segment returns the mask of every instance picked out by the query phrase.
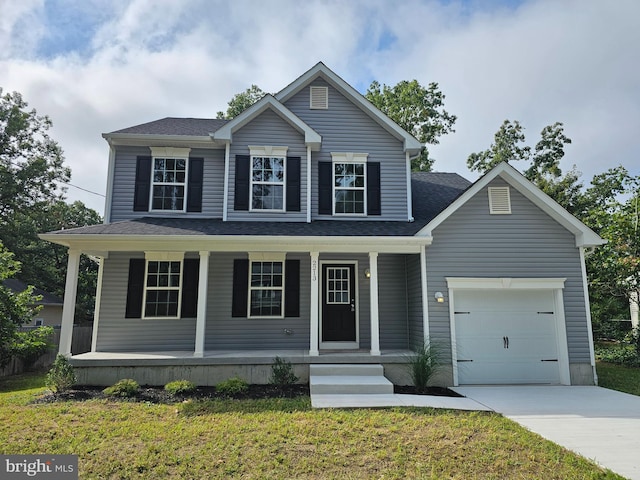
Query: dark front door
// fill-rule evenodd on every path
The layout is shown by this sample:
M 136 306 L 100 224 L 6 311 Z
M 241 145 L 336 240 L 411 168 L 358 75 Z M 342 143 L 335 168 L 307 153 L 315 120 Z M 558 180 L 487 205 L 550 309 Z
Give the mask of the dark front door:
M 355 265 L 335 264 L 325 264 L 322 268 L 323 285 L 322 290 L 322 342 L 356 342 L 356 309 L 355 286 Z

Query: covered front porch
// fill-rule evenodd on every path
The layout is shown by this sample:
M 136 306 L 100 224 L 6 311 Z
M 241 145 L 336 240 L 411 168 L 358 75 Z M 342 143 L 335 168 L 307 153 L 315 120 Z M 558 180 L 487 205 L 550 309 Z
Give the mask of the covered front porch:
M 173 380 L 186 379 L 203 386 L 213 386 L 222 381 L 237 375 L 252 384 L 263 384 L 268 383 L 274 359 L 279 357 L 291 363 L 300 383 L 307 383 L 309 379 L 309 366 L 321 364 L 383 364 L 385 376 L 395 384 L 400 385 L 412 384 L 407 365 L 413 353 L 410 349 L 382 350 L 379 355 L 372 356 L 369 350 L 337 351 L 323 351 L 317 355 L 312 355 L 309 350 L 296 349 L 294 350 L 257 350 L 247 351 L 231 350 L 205 351 L 202 356 L 195 356 L 193 351 L 106 352 L 89 352 L 71 357 L 70 362 L 74 367 L 80 385 L 111 385 L 123 378 L 132 378 L 142 385 L 164 385 Z

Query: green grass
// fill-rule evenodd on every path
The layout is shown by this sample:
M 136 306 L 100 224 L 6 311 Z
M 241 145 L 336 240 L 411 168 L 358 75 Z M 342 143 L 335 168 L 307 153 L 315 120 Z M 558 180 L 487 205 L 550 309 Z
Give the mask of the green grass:
M 131 479 L 300 478 L 304 479 L 359 478 L 411 479 L 468 478 L 594 479 L 621 478 L 495 414 L 412 408 L 385 409 L 311 410 L 309 398 L 248 401 L 218 400 L 162 405 L 104 400 L 34 404 L 28 402 L 43 391 L 44 376 L 16 377 L 0 385 L 0 443 L 5 454 L 79 454 L 79 476 L 83 479 Z
M 634 367 L 627 367 L 601 362 L 597 362 L 597 367 L 598 382 L 600 386 L 640 396 L 640 368 Z

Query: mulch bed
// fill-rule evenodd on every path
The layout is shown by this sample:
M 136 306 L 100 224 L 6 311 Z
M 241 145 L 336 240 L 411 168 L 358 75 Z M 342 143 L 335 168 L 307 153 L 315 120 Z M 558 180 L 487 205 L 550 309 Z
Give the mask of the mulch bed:
M 49 392 L 37 398 L 34 403 L 51 403 L 63 401 L 84 401 L 94 399 L 105 399 L 136 402 L 147 402 L 157 404 L 169 404 L 183 401 L 189 399 L 197 400 L 218 399 L 258 399 L 281 398 L 293 398 L 301 396 L 309 396 L 309 386 L 296 384 L 283 387 L 271 385 L 249 385 L 247 392 L 234 395 L 227 395 L 217 392 L 215 387 L 198 387 L 196 391 L 187 395 L 173 395 L 167 392 L 161 387 L 142 387 L 136 396 L 128 398 L 108 396 L 103 393 L 104 387 L 90 386 L 79 386 L 65 392 L 57 394 Z M 452 390 L 442 387 L 428 387 L 425 391 L 419 392 L 412 386 L 394 386 L 394 393 L 402 394 L 427 395 L 458 397 L 463 397 Z

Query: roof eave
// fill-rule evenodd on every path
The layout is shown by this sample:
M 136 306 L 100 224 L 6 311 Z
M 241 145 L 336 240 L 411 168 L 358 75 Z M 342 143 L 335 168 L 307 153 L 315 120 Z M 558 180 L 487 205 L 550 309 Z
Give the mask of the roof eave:
M 142 146 L 146 147 L 157 146 L 171 146 L 182 147 L 187 146 L 191 147 L 214 148 L 221 148 L 225 143 L 218 143 L 212 138 L 211 134 L 206 136 L 145 134 L 107 133 L 101 135 L 110 145 L 117 146 Z

